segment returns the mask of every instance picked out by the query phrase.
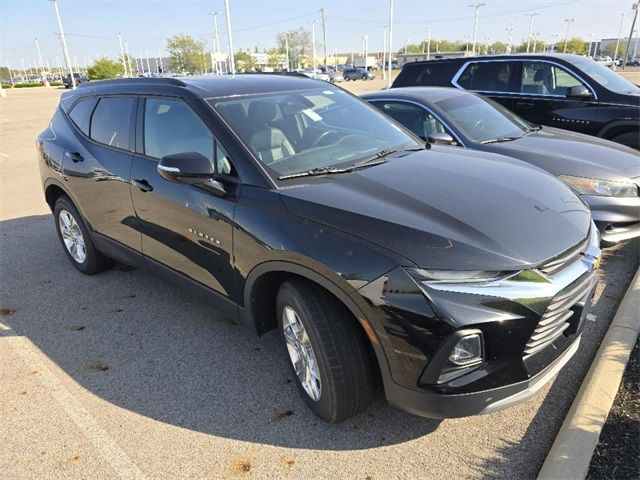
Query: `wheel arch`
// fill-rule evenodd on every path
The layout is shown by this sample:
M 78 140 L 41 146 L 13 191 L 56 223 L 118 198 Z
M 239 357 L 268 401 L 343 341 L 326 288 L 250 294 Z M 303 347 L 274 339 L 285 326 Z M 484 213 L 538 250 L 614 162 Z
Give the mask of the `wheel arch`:
M 276 260 L 262 263 L 254 268 L 247 277 L 244 292 L 244 309 L 241 310 L 240 321 L 260 336 L 277 327 L 276 304 L 277 292 L 281 284 L 288 279 L 299 278 L 309 281 L 323 288 L 344 305 L 358 323 L 368 340 L 372 351 L 377 361 L 376 368 L 381 375 L 385 384 L 390 378 L 388 363 L 378 337 L 362 306 L 355 300 L 343 286 L 312 269 L 296 263 Z M 347 282 L 339 278 L 338 282 L 343 282 L 348 286 Z
M 611 122 L 604 126 L 598 133 L 599 137 L 607 139 L 611 139 L 617 136 L 625 133 L 634 132 L 640 132 L 640 122 L 632 120 L 621 120 L 617 121 Z

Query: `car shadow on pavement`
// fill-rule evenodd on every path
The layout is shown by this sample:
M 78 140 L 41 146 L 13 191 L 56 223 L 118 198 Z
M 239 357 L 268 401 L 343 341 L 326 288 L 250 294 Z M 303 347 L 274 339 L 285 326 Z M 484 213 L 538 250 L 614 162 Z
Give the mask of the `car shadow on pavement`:
M 638 267 L 640 242 L 636 239 L 604 250 L 602 266 L 591 312 L 596 317 L 596 321 L 587 321 L 582 335 L 581 346 L 574 356 L 557 376 L 546 394 L 545 399 L 535 414 L 520 442 L 514 442 L 503 438 L 498 455 L 482 459 L 473 466 L 479 478 L 489 479 L 521 477 L 522 472 L 531 472 L 531 478 L 535 478 L 541 468 L 562 423 L 575 397 L 616 312 L 619 304 Z M 607 273 L 606 279 L 603 274 L 605 269 Z
M 76 271 L 64 254 L 56 235 L 51 214 L 0 221 L 0 306 L 6 314 L 1 320 L 19 335 L 26 337 L 78 384 L 93 394 L 119 407 L 168 424 L 218 436 L 271 445 L 322 450 L 362 449 L 401 443 L 436 431 L 440 421 L 419 418 L 389 407 L 380 391 L 372 404 L 363 414 L 337 425 L 326 424 L 311 413 L 298 393 L 283 345 L 275 331 L 257 339 L 239 326 L 217 315 L 213 309 L 187 293 L 143 271 L 117 264 L 113 269 L 95 276 L 87 276 Z

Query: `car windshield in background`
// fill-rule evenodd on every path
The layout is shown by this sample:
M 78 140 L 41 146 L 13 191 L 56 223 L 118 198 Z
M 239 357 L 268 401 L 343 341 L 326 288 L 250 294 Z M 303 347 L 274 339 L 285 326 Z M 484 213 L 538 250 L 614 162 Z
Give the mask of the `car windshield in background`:
M 601 64 L 589 59 L 581 59 L 574 61 L 574 65 L 606 88 L 614 92 L 619 94 L 640 95 L 640 88 Z
M 340 90 L 334 89 L 309 90 L 253 95 L 223 99 L 216 98 L 207 100 L 275 177 L 279 177 L 312 170 L 339 167 L 348 167 L 384 151 L 417 148 L 421 146 L 413 137 L 389 121 L 385 116 L 363 102 Z
M 531 128 L 528 124 L 499 105 L 471 94 L 463 94 L 435 103 L 465 135 L 474 141 L 482 143 L 492 141 L 507 140 L 521 137 Z

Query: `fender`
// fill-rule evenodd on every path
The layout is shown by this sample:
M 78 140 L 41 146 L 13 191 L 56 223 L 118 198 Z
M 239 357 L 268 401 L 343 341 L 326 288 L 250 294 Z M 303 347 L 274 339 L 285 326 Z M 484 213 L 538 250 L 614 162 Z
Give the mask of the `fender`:
M 45 181 L 43 190 L 46 198 L 46 192 L 49 187 L 53 185 L 57 186 L 63 191 L 65 195 L 69 197 L 82 216 L 89 229 L 89 230 L 93 235 L 94 230 L 92 226 L 87 219 L 82 207 L 80 203 L 76 201 L 76 199 L 74 195 L 70 193 L 70 192 L 62 182 L 56 178 L 52 177 L 48 177 Z
M 629 127 L 632 129 L 640 129 L 640 120 L 619 120 L 611 122 L 606 125 L 599 131 L 597 136 L 603 138 L 607 138 L 607 134 L 612 130 L 621 127 Z
M 239 308 L 239 319 L 242 324 L 257 334 L 260 334 L 254 320 L 254 313 L 251 298 L 251 293 L 256 281 L 265 274 L 272 272 L 282 272 L 294 274 L 314 282 L 326 289 L 342 302 L 358 321 L 365 332 L 370 342 L 376 356 L 383 381 L 386 390 L 388 385 L 393 383 L 390 373 L 388 362 L 377 335 L 365 312 L 367 307 L 365 301 L 359 302 L 344 289 L 354 290 L 344 279 L 338 277 L 337 282 L 313 270 L 296 263 L 278 260 L 265 261 L 253 268 L 247 277 L 244 290 L 244 308 Z

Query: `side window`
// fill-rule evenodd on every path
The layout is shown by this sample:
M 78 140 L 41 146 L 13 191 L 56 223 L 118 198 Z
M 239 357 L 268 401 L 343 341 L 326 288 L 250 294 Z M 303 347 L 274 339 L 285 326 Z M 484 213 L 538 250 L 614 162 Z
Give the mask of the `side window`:
M 419 106 L 404 102 L 374 102 L 372 104 L 391 117 L 418 136 L 426 140 L 428 136 L 434 133 L 449 133 L 441 122 L 436 119 L 430 112 Z
M 565 96 L 568 88 L 581 85 L 583 84 L 569 73 L 563 69 L 552 64 L 543 62 L 523 62 L 521 93 L 535 94 L 540 95 L 548 95 Z
M 69 116 L 73 122 L 85 135 L 89 135 L 89 122 L 93 108 L 95 105 L 95 98 L 86 98 L 77 102 L 73 107 L 69 113 Z
M 201 154 L 213 162 L 214 146 L 213 137 L 209 129 L 188 105 L 181 100 L 158 98 L 147 98 L 145 103 L 144 126 L 144 150 L 146 155 L 159 159 L 165 156 L 179 153 L 196 152 Z
M 515 70 L 514 62 L 504 62 L 506 61 L 494 62 L 482 62 L 472 63 L 468 65 L 458 79 L 457 83 L 464 89 L 481 91 L 486 92 L 505 92 L 510 93 L 516 91 L 513 84 L 513 78 Z
M 136 99 L 129 97 L 105 97 L 100 99 L 91 117 L 90 132 L 90 137 L 96 141 L 117 148 L 128 150 L 133 150 L 133 126 L 132 115 Z

